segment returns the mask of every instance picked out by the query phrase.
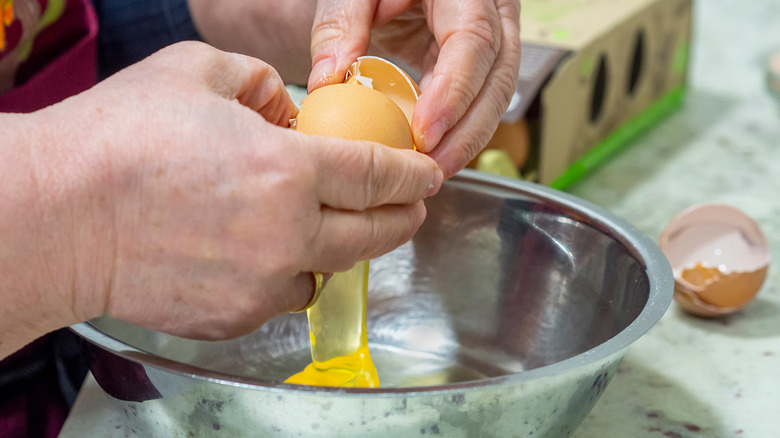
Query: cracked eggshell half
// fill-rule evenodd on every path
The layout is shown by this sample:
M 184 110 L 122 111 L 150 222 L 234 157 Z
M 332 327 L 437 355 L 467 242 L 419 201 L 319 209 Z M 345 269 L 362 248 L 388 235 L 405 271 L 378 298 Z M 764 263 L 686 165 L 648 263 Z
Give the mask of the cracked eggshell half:
M 371 56 L 364 56 L 357 59 L 348 70 L 345 83 L 360 83 L 364 85 L 370 84 L 371 88 L 380 92 L 392 100 L 403 112 L 410 126 L 412 122 L 412 118 L 420 92 L 416 83 L 409 75 L 396 65 L 382 58 Z
M 668 258 L 675 277 L 675 301 L 687 311 L 702 316 L 719 316 L 737 311 L 753 299 L 760 289 L 766 276 L 771 258 L 767 241 L 757 222 L 740 210 L 729 205 L 714 203 L 693 205 L 681 212 L 672 219 L 663 232 L 659 240 L 659 246 Z
M 378 142 L 395 148 L 414 149 L 414 142 L 411 130 L 411 119 L 419 94 L 417 86 L 408 75 L 395 65 L 381 58 L 373 57 L 361 57 L 349 67 L 345 83 L 325 86 L 315 90 L 301 101 L 299 113 L 291 125 L 297 130 L 308 134 L 356 140 L 365 140 Z

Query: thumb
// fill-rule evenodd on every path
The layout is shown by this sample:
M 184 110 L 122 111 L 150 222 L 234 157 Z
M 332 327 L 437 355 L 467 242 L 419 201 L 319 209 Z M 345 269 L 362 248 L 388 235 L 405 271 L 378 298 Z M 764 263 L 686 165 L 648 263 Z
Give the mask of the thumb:
M 236 78 L 234 85 L 235 97 L 240 103 L 258 113 L 269 122 L 287 128 L 289 120 L 297 115 L 297 107 L 288 93 L 278 72 L 266 63 L 255 58 L 238 54 L 230 54 L 236 59 L 232 64 Z
M 342 82 L 351 63 L 366 53 L 369 43 L 371 26 L 377 8 L 378 0 L 320 0 L 317 4 L 312 30 L 311 46 L 312 62 L 312 70 L 309 77 L 308 88 L 310 92 L 324 85 Z
M 164 71 L 176 75 L 170 79 L 179 83 L 185 78 L 204 85 L 212 92 L 228 100 L 234 100 L 258 113 L 271 123 L 287 127 L 289 120 L 297 114 L 297 108 L 289 95 L 279 74 L 269 65 L 262 61 L 248 56 L 220 51 L 206 44 L 195 42 L 181 42 L 167 47 L 154 54 L 148 62 L 156 62 L 166 67 Z

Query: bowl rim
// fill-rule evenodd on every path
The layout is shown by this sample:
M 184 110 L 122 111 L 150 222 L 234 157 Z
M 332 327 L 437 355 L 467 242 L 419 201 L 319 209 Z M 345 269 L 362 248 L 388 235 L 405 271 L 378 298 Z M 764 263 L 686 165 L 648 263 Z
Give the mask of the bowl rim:
M 593 348 L 561 361 L 529 370 L 507 375 L 441 385 L 408 387 L 352 388 L 322 387 L 290 384 L 259 378 L 248 378 L 210 370 L 154 355 L 125 343 L 101 331 L 89 321 L 71 325 L 70 329 L 92 344 L 121 358 L 147 366 L 199 380 L 225 385 L 272 392 L 296 393 L 342 396 L 392 396 L 401 393 L 408 396 L 460 393 L 471 389 L 519 384 L 528 381 L 557 376 L 625 353 L 628 347 L 642 336 L 660 320 L 671 304 L 674 287 L 672 270 L 667 259 L 655 242 L 632 224 L 601 207 L 570 194 L 535 183 L 463 169 L 444 184 L 475 184 L 481 190 L 509 193 L 513 192 L 524 197 L 545 201 L 567 210 L 583 213 L 588 225 L 606 234 L 625 245 L 644 266 L 650 289 L 647 301 L 639 314 L 628 326 L 611 338 Z

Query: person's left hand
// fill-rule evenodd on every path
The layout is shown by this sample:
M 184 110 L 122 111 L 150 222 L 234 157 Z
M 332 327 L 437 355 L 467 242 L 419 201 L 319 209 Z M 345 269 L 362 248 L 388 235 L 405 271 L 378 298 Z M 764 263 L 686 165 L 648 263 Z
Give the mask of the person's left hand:
M 420 84 L 422 92 L 415 111 L 412 129 L 417 146 L 436 160 L 447 178 L 463 168 L 487 144 L 510 101 L 517 79 L 520 57 L 519 22 L 520 0 L 320 0 L 315 11 L 311 48 L 313 64 L 308 86 L 310 91 L 324 85 L 342 81 L 349 65 L 358 57 L 370 51 L 384 57 L 394 57 L 423 73 Z

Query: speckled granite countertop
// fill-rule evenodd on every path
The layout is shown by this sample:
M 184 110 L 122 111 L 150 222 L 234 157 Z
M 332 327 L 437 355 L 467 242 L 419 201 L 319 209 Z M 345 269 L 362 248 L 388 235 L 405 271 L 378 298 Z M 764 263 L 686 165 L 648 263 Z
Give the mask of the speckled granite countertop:
M 731 1 L 727 0 L 696 0 L 690 87 L 684 108 L 594 174 L 569 190 L 626 218 L 656 240 L 671 217 L 692 203 L 718 201 L 738 206 L 759 222 L 777 259 L 780 254 L 780 103 L 773 100 L 765 85 L 764 59 L 773 51 L 780 50 L 780 3 L 776 0 Z M 630 348 L 611 384 L 573 438 L 723 438 L 727 437 L 764 438 L 780 437 L 780 270 L 774 265 L 759 296 L 742 311 L 725 319 L 707 320 L 685 315 L 674 303 L 660 323 Z M 60 436 L 64 438 L 100 437 L 133 437 L 90 376 Z
M 771 52 L 780 50 L 780 2 L 773 0 L 742 2 L 707 0 L 695 2 L 694 37 L 689 91 L 684 108 L 571 191 L 626 218 L 655 240 L 672 217 L 690 204 L 707 201 L 724 202 L 738 207 L 758 221 L 768 239 L 776 262 L 780 257 L 780 109 L 765 86 L 765 60 Z M 674 303 L 660 323 L 630 348 L 610 386 L 586 420 L 573 436 L 577 438 L 616 437 L 648 438 L 737 437 L 764 438 L 780 437 L 780 269 L 774 264 L 758 297 L 741 312 L 721 320 L 706 320 L 685 315 Z

